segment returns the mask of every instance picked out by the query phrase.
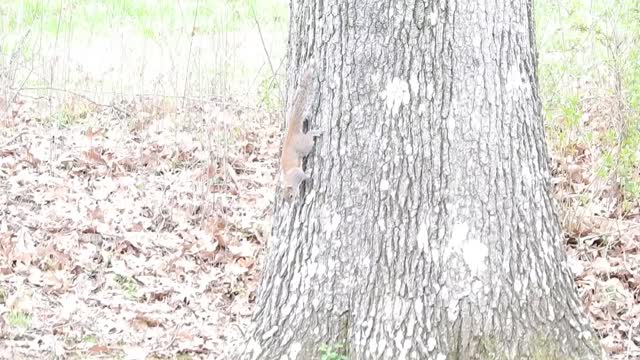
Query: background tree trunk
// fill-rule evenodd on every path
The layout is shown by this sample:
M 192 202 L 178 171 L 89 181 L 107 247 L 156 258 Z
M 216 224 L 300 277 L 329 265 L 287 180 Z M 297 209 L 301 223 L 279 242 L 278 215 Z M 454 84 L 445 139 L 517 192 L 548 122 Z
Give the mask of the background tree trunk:
M 248 354 L 253 359 L 318 359 L 320 344 L 345 345 L 351 359 L 592 358 L 602 357 L 600 347 L 582 311 L 565 259 L 560 230 L 548 192 L 549 171 L 537 83 L 531 0 L 496 2 L 451 0 L 406 2 L 392 0 L 324 1 L 292 1 L 289 52 L 291 81 L 312 55 L 319 61 L 319 91 L 312 103 L 311 125 L 324 131 L 306 165 L 313 177 L 303 188 L 302 198 L 290 206 L 278 201 Z

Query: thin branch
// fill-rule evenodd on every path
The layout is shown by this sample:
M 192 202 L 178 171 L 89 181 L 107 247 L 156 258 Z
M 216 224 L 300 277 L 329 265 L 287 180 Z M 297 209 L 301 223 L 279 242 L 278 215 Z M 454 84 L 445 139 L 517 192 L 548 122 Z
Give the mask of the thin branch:
M 74 91 L 81 91 L 92 94 L 111 95 L 117 95 L 142 98 L 158 98 L 182 100 L 188 100 L 200 103 L 214 104 L 222 106 L 229 101 L 220 96 L 211 96 L 211 100 L 204 99 L 192 96 L 187 96 L 163 94 L 141 93 L 132 93 L 130 92 L 118 93 L 111 91 L 98 92 L 94 91 L 54 89 L 47 87 L 27 87 L 20 90 L 25 91 L 45 91 L 54 90 L 76 95 Z M 235 107 L 253 111 L 257 109 L 256 107 L 239 104 L 234 104 Z M 88 99 L 86 100 L 100 107 L 114 107 L 113 105 L 95 104 L 95 102 Z M 27 96 L 29 95 L 22 94 L 22 96 Z M 32 98 L 37 99 L 37 97 L 29 97 Z M 121 110 L 116 108 L 119 112 Z M 83 95 L 77 94 L 79 96 Z
M 184 108 L 185 99 L 187 91 L 188 82 L 189 76 L 189 66 L 192 52 L 193 40 L 195 34 L 199 5 L 199 0 L 197 0 L 195 10 L 191 32 L 191 36 L 189 45 L 188 58 L 187 56 L 186 70 L 184 86 L 183 93 L 183 99 L 181 107 Z
M 126 116 L 131 115 L 126 111 L 113 104 L 110 105 L 99 103 L 92 99 L 84 95 L 79 93 L 72 90 L 64 89 L 57 88 L 49 86 L 50 87 L 28 88 L 22 88 L 17 91 L 50 91 L 64 93 L 76 96 L 98 107 L 111 108 L 121 113 Z
M 25 34 L 21 37 L 20 44 L 15 50 L 12 54 L 9 63 L 9 67 L 13 74 L 10 82 L 13 83 L 15 79 L 15 73 L 11 70 L 18 55 L 18 53 L 22 53 L 22 48 L 26 43 L 29 35 L 32 30 L 28 29 Z M 24 86 L 34 71 L 33 62 L 29 72 L 25 78 L 19 88 L 25 87 Z M 19 92 L 18 90 L 14 95 L 8 100 L 7 107 L 14 102 Z
M 19 138 L 20 138 L 28 132 L 25 131 L 21 131 L 2 145 L 1 144 L 0 148 L 2 148 L 6 147 L 15 141 Z
M 272 77 L 275 78 L 276 74 L 272 61 L 264 40 L 260 25 L 255 12 L 253 5 L 251 5 L 251 10 L 254 21 L 257 27 L 263 49 L 272 72 Z M 276 82 L 283 104 L 286 102 L 282 89 L 279 82 Z M 281 110 L 284 119 L 286 115 L 284 107 Z

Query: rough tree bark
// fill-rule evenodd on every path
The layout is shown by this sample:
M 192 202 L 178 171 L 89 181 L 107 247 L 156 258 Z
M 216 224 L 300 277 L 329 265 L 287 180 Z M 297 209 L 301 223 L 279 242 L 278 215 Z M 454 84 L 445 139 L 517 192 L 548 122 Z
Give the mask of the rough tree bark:
M 582 311 L 561 243 L 561 234 L 548 191 L 549 171 L 538 90 L 531 0 L 486 2 L 475 0 L 404 1 L 388 0 L 292 0 L 289 46 L 290 95 L 298 73 L 312 55 L 319 61 L 318 91 L 311 105 L 311 123 L 324 131 L 306 165 L 313 178 L 303 187 L 302 198 L 290 206 L 278 200 L 256 312 L 245 359 L 316 359 L 322 344 L 346 346 L 349 359 L 495 359 L 499 358 L 568 359 L 601 358 L 601 348 Z

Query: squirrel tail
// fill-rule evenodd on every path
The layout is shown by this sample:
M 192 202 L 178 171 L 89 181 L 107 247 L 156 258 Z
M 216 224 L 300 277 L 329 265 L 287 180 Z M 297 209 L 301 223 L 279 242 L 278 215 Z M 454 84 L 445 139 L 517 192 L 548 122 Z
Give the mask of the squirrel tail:
M 311 60 L 307 66 L 300 80 L 294 96 L 292 108 L 289 116 L 288 127 L 288 132 L 301 132 L 305 107 L 310 92 L 313 86 L 313 77 L 316 65 L 314 60 Z

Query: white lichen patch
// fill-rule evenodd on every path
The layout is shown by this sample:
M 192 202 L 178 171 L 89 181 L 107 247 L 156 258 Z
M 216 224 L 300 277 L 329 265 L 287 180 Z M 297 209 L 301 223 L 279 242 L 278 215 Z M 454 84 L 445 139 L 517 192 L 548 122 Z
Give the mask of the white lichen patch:
M 412 155 L 413 153 L 413 146 L 411 144 L 407 144 L 405 147 L 405 154 L 408 155 Z
M 316 262 L 310 262 L 304 266 L 304 271 L 305 269 L 307 278 L 312 278 L 316 275 L 318 268 L 318 263 Z
M 333 17 L 337 17 L 339 15 L 340 11 L 340 9 L 338 5 L 333 5 L 331 8 L 331 13 Z
M 450 115 L 447 120 L 447 128 L 448 138 L 452 140 L 455 132 L 456 124 L 454 117 L 451 115 Z
M 402 345 L 401 352 L 399 358 L 404 360 L 409 359 L 409 351 L 411 348 L 412 343 L 412 339 L 408 338 L 405 338 Z
M 315 198 L 316 194 L 316 193 L 315 189 L 310 189 L 312 190 L 307 194 L 305 202 L 310 202 Z
M 279 327 L 277 326 L 273 326 L 273 327 L 264 333 L 262 337 L 262 341 L 267 340 L 270 338 L 278 331 Z
M 491 304 L 492 305 L 490 305 L 492 309 L 497 309 L 500 298 L 501 299 L 500 295 L 502 292 L 502 284 L 499 280 L 494 283 L 494 287 L 492 290 L 494 293 L 492 297 Z
M 312 305 L 314 309 L 318 309 L 320 304 L 320 300 L 318 298 L 314 298 L 312 301 Z
M 407 309 L 409 308 L 410 304 L 402 298 L 397 297 L 394 302 L 393 317 L 395 319 L 403 318 L 403 314 L 405 314 Z
M 437 283 L 433 283 L 432 287 L 436 293 L 441 292 L 441 298 L 448 299 L 448 290 L 446 287 L 442 287 L 438 284 Z
M 434 88 L 434 84 L 431 82 L 430 81 L 427 85 L 427 94 L 426 92 L 427 99 L 432 100 L 434 95 L 435 90 Z M 422 103 L 421 105 L 423 105 Z
M 391 81 L 387 83 L 385 90 L 380 94 L 385 100 L 386 108 L 391 111 L 392 116 L 396 116 L 398 113 L 401 105 L 408 104 L 410 98 L 409 85 L 407 81 L 395 77 Z
M 514 283 L 514 290 L 517 294 L 518 293 L 522 290 L 522 282 L 518 279 L 516 279 Z
M 436 360 L 446 360 L 446 355 L 442 353 L 438 353 L 437 357 L 436 355 Z
M 384 192 L 389 190 L 390 186 L 390 184 L 388 180 L 386 179 L 382 179 L 380 183 L 380 190 Z
M 578 326 L 578 325 L 574 319 L 569 319 L 569 323 L 571 327 L 575 329 L 579 329 Z
M 534 179 L 532 174 L 529 168 L 526 164 L 523 164 L 521 171 L 521 174 L 522 180 L 525 185 L 525 186 L 529 187 L 533 186 L 534 182 Z
M 435 10 L 429 14 L 429 19 L 431 26 L 435 26 L 437 24 L 438 16 L 437 10 Z
M 294 342 L 291 346 L 289 350 L 288 354 L 291 359 L 296 359 L 298 358 L 298 354 L 301 352 L 302 348 L 302 347 L 301 343 L 298 342 Z
M 463 248 L 463 258 L 470 269 L 472 273 L 478 274 L 480 272 L 484 271 L 486 267 L 486 259 L 488 255 L 488 247 L 476 239 L 472 239 L 466 243 Z
M 431 352 L 435 349 L 437 342 L 436 344 L 436 339 L 432 337 L 430 337 L 427 341 L 427 349 L 430 353 Z
M 471 285 L 471 291 L 475 294 L 482 294 L 484 289 L 484 285 L 483 285 L 482 281 L 478 280 L 474 280 Z
M 414 309 L 415 312 L 418 318 L 420 318 L 423 316 L 424 308 L 424 304 L 420 298 L 416 298 L 413 303 Z
M 313 259 L 317 259 L 320 254 L 320 247 L 315 244 L 311 246 L 311 258 Z
M 289 316 L 293 311 L 294 304 L 297 300 L 298 299 L 297 295 L 293 294 L 292 295 L 289 301 L 283 306 L 280 309 L 281 314 L 283 318 L 285 318 Z
M 393 298 L 389 296 L 385 297 L 383 312 L 383 317 L 386 319 L 392 319 L 393 317 L 394 306 L 393 302 Z
M 456 299 L 451 299 L 447 307 L 447 318 L 449 322 L 453 322 L 456 321 L 459 313 L 458 300 Z
M 480 49 L 482 38 L 480 34 L 480 32 L 476 32 L 473 36 L 473 40 L 472 41 L 474 50 L 475 49 Z
M 512 65 L 508 71 L 506 84 L 505 86 L 508 91 L 519 90 L 524 84 L 521 72 L 517 64 Z
M 301 276 L 300 272 L 295 272 L 291 280 L 291 287 L 295 289 L 299 289 L 301 285 Z M 300 289 L 303 290 L 305 289 Z
M 453 225 L 451 234 L 450 247 L 455 248 L 461 248 L 463 243 L 464 242 L 469 231 L 469 226 L 465 223 L 457 223 Z
M 282 338 L 282 343 L 286 343 L 290 342 L 293 338 L 294 336 L 294 332 L 290 329 L 288 330 L 287 330 Z
M 547 308 L 548 314 L 547 319 L 551 322 L 555 321 L 555 311 L 550 301 L 548 304 L 548 310 Z
M 468 239 L 469 229 L 469 225 L 465 223 L 457 223 L 453 225 L 451 232 L 451 236 L 445 256 L 450 256 L 451 253 L 455 251 L 460 251 L 463 259 L 472 273 L 476 274 L 485 270 L 486 268 L 486 259 L 488 255 L 488 247 L 477 239 Z
M 543 254 L 547 257 L 549 258 L 552 256 L 553 250 L 547 241 L 540 241 Z M 535 221 L 536 231 L 536 232 L 540 234 L 543 221 L 542 219 L 538 218 L 536 222 Z
M 351 288 L 355 285 L 353 284 L 357 284 L 357 279 L 352 275 L 344 275 L 340 280 L 340 285 L 344 288 Z M 353 274 L 353 272 L 349 273 L 352 274 Z
M 399 357 L 397 358 L 402 359 L 406 359 L 406 355 L 403 356 L 402 352 L 403 348 L 404 340 L 405 338 L 402 332 L 397 332 L 395 335 L 394 339 L 394 343 L 397 349 L 401 349 L 401 353 Z
M 251 338 L 251 339 L 248 344 L 248 350 L 251 355 L 252 353 L 252 357 L 254 360 L 258 356 L 259 356 L 262 350 L 261 346 L 255 338 Z
M 480 113 L 478 109 L 473 110 L 473 111 L 471 115 L 470 126 L 473 132 L 476 133 L 480 132 L 483 126 L 483 117 L 481 113 Z M 468 160 L 469 164 L 471 161 Z
M 411 92 L 414 94 L 417 94 L 419 90 L 419 84 L 418 77 L 416 73 L 413 73 L 411 76 L 409 81 L 410 83 Z
M 583 331 L 579 333 L 579 338 L 590 340 L 592 336 L 592 334 L 588 331 Z
M 276 288 L 280 288 L 282 281 L 280 277 L 275 277 L 273 281 L 273 283 L 272 287 Z
M 377 72 L 376 73 L 372 73 L 370 76 L 370 80 L 372 84 L 377 84 L 380 82 L 381 78 L 381 73 Z
M 585 326 L 590 323 L 590 319 L 589 319 L 586 317 L 582 316 L 578 318 L 578 322 L 579 321 L 581 325 Z
M 332 233 L 336 231 L 338 228 L 342 220 L 340 215 L 336 213 L 331 216 L 329 223 L 326 226 L 328 233 Z
M 551 180 L 551 174 L 549 170 L 545 168 L 540 173 L 541 179 L 544 181 L 542 182 L 547 182 Z
M 529 280 L 533 283 L 537 283 L 538 281 L 538 275 L 534 267 L 533 266 L 529 272 Z
M 438 249 L 430 249 L 432 250 L 428 252 L 431 254 L 431 258 L 434 263 L 440 259 L 440 250 Z
M 336 261 L 332 259 L 328 259 L 327 262 L 327 269 L 330 271 L 334 271 L 336 267 Z
M 509 260 L 511 260 L 507 257 L 506 256 L 503 260 L 502 264 L 501 262 L 501 267 L 505 273 L 509 273 L 511 268 L 511 266 Z
M 341 83 L 342 82 L 342 78 L 340 74 L 337 71 L 331 78 L 330 87 L 333 89 L 337 88 Z
M 374 348 L 376 352 L 376 356 L 378 356 L 382 355 L 382 354 L 387 347 L 386 339 L 382 338 L 378 341 L 380 342 L 372 342 L 372 347 Z
M 417 245 L 419 250 L 426 252 L 428 252 L 429 248 L 428 247 L 428 226 L 424 223 L 422 223 L 419 228 L 418 235 L 417 233 L 416 239 Z

